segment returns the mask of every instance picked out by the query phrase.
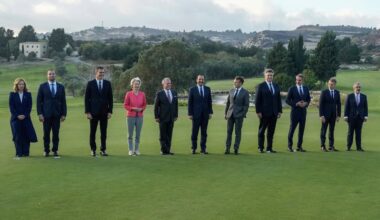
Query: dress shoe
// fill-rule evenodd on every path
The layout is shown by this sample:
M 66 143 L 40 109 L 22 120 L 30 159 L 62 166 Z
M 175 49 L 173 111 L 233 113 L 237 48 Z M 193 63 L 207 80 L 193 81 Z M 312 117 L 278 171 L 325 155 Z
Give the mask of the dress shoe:
M 364 152 L 364 149 L 360 148 L 358 148 L 357 151 L 360 152 Z
M 290 152 L 296 152 L 292 149 L 294 148 L 289 147 L 288 150 Z
M 96 151 L 94 150 L 92 150 L 90 154 L 92 155 L 90 156 L 96 157 Z
M 227 154 L 225 155 L 230 154 L 230 150 L 226 150 L 224 154 Z
M 141 155 L 140 151 L 138 150 L 136 150 L 134 154 L 137 156 Z
M 305 152 L 307 151 L 302 148 L 297 148 L 297 150 L 295 151 L 300 152 Z
M 351 148 L 349 147 L 347 147 L 346 151 L 351 151 Z
M 206 151 L 201 151 L 201 154 L 205 154 L 203 155 L 210 154 Z
M 333 152 L 337 152 L 338 150 L 334 147 L 329 147 L 329 151 Z
M 58 152 L 54 152 L 53 155 L 54 158 L 56 159 L 60 158 L 60 154 L 59 156 Z
M 267 153 L 278 153 L 276 151 L 272 150 L 267 150 Z
M 259 153 L 264 153 L 264 150 L 263 149 L 259 149 Z
M 327 147 L 322 146 L 321 149 L 323 152 L 328 152 L 326 148 Z
M 107 156 L 109 155 L 105 152 L 107 151 L 100 151 L 100 155 L 103 156 Z
M 193 149 L 192 152 L 192 154 L 196 154 L 196 150 Z
M 49 157 L 49 152 L 44 152 L 43 156 L 44 154 L 44 157 Z
M 234 152 L 235 155 L 238 155 L 239 154 L 238 149 L 235 149 Z

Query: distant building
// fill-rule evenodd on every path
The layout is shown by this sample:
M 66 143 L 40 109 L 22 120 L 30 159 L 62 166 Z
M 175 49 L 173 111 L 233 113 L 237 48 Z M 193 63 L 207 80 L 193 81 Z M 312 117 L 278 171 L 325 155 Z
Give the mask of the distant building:
M 23 52 L 26 57 L 32 52 L 34 52 L 35 53 L 37 58 L 47 57 L 47 50 L 48 46 L 47 45 L 47 41 L 42 41 L 40 42 L 24 42 L 19 44 L 19 50 L 20 52 L 24 51 Z

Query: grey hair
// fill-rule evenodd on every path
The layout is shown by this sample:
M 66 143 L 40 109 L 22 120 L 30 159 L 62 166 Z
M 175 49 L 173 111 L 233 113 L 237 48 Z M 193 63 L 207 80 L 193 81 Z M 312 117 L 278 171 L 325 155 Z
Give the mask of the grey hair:
M 168 77 L 164 77 L 166 78 L 163 78 L 161 83 L 164 84 L 165 81 L 170 81 L 172 80 Z
M 139 82 L 140 87 L 142 83 L 142 82 L 140 78 L 138 77 L 134 77 L 136 78 L 132 78 L 130 82 L 130 86 L 132 87 L 134 82 L 137 82 L 135 81 Z
M 355 88 L 357 86 L 361 86 L 361 83 L 360 82 L 356 82 L 353 84 L 353 88 Z
M 269 68 L 266 68 L 264 71 L 264 75 L 267 73 L 272 73 L 274 76 L 274 72 L 273 69 Z

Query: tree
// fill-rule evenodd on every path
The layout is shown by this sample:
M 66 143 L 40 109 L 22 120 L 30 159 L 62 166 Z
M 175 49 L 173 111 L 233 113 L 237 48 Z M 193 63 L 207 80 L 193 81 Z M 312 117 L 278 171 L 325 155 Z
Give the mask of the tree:
M 331 77 L 335 76 L 340 64 L 338 58 L 338 49 L 337 44 L 336 37 L 335 33 L 331 31 L 327 31 L 322 37 L 317 46 L 311 59 L 311 67 L 314 72 L 319 80 L 323 83 L 328 81 Z
M 357 45 L 352 43 L 350 38 L 346 37 L 345 38 L 341 40 L 337 40 L 337 45 L 339 50 L 338 59 L 340 63 L 345 63 L 349 64 L 355 62 L 359 62 L 360 60 L 360 56 L 361 50 Z
M 307 57 L 305 53 L 306 52 L 306 48 L 304 47 L 304 43 L 303 36 L 300 35 L 299 37 L 295 39 L 291 39 L 288 44 L 287 63 L 287 73 L 291 76 L 293 76 L 303 71 L 305 64 L 307 60 Z
M 63 28 L 56 28 L 58 29 L 53 29 L 53 30 L 49 38 L 49 41 L 48 46 L 52 48 L 54 51 L 58 52 L 62 52 L 67 43 L 67 38 Z
M 35 30 L 34 30 L 33 26 L 29 25 L 27 25 L 22 28 L 18 35 L 17 40 L 18 43 L 27 42 L 37 42 L 38 40 Z
M 277 42 L 270 51 L 268 55 L 267 62 L 267 66 L 271 68 L 277 73 L 287 73 L 287 50 L 284 46 L 282 42 Z
M 113 76 L 113 84 L 116 85 L 115 97 L 120 97 L 120 94 L 125 93 L 125 89 L 129 87 L 129 82 L 131 77 L 139 76 L 143 82 L 142 86 L 146 94 L 147 100 L 151 104 L 156 93 L 161 87 L 161 80 L 165 77 L 170 77 L 175 88 L 178 92 L 182 92 L 188 89 L 194 79 L 196 72 L 195 72 L 200 63 L 200 57 L 197 51 L 180 41 L 171 40 L 152 47 L 144 52 L 139 59 L 138 63 L 132 68 L 122 74 L 117 78 Z

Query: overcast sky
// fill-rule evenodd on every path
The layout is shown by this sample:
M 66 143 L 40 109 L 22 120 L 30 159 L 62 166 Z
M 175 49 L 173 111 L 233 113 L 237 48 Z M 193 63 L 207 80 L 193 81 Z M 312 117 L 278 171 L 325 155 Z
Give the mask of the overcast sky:
M 31 24 L 39 32 L 50 32 L 54 28 L 64 28 L 66 32 L 72 32 L 90 28 L 94 26 L 101 26 L 103 21 L 104 27 L 141 26 L 179 31 L 204 30 L 216 30 L 220 31 L 241 29 L 245 32 L 259 31 L 268 29 L 275 30 L 286 30 L 293 29 L 303 24 L 338 25 L 350 25 L 380 28 L 380 1 L 368 0 L 355 1 L 351 0 L 321 0 L 315 1 L 293 0 L 171 0 L 0 0 L 0 26 L 12 29 L 18 32 L 23 25 Z

